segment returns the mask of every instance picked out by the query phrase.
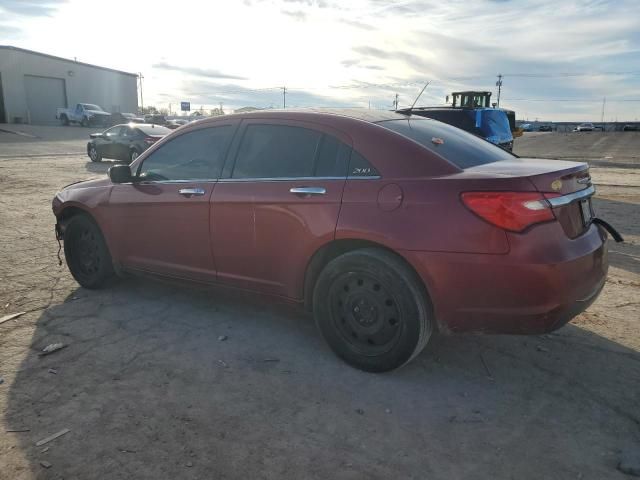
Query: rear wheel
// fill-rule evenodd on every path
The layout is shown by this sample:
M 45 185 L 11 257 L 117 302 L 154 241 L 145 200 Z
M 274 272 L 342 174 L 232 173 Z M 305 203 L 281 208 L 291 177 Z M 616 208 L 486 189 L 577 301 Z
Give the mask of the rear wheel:
M 63 126 L 67 126 L 69 125 L 69 121 L 67 116 L 65 115 L 61 115 L 60 117 L 60 121 Z
M 333 351 L 346 362 L 359 369 L 374 372 L 384 372 L 400 367 L 419 354 L 426 345 L 433 331 L 433 323 L 430 305 L 420 281 L 412 270 L 397 256 L 382 249 L 368 248 L 343 254 L 330 262 L 322 271 L 315 286 L 313 300 L 314 315 L 318 328 Z
M 102 233 L 96 223 L 85 214 L 73 216 L 66 227 L 64 235 L 64 251 L 68 267 L 75 280 L 83 287 L 91 289 L 101 288 L 113 274 L 112 260 Z
M 88 154 L 92 162 L 100 162 L 102 159 L 102 157 L 97 150 L 94 144 L 89 147 L 89 151 Z

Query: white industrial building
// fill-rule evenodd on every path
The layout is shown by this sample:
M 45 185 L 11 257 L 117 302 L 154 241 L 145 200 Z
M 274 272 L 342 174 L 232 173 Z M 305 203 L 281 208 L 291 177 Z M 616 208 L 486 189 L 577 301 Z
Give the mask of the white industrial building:
M 138 103 L 137 88 L 137 75 L 112 69 L 89 64 L 10 46 L 0 46 L 0 123 L 27 123 L 44 125 L 57 123 L 55 110 L 60 107 L 71 107 L 78 103 L 98 104 L 107 112 L 137 112 Z

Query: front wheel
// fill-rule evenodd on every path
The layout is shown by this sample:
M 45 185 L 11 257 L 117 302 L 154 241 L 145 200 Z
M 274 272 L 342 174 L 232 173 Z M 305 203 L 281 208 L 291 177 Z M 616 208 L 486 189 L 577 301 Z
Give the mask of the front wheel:
M 333 351 L 346 362 L 358 369 L 373 372 L 389 371 L 404 365 L 420 353 L 426 345 L 433 331 L 432 309 L 420 280 L 404 261 L 392 253 L 376 248 L 367 248 L 346 253 L 329 262 L 320 274 L 314 290 L 313 305 L 314 315 L 318 328 Z
M 87 127 L 89 126 L 89 122 L 88 118 L 84 117 L 83 117 L 81 122 L 81 126 L 83 127 Z
M 131 149 L 129 157 L 129 162 L 130 164 L 134 162 L 138 157 L 139 156 L 139 152 L 135 149 Z
M 66 227 L 64 235 L 64 249 L 67 265 L 72 275 L 81 286 L 90 289 L 96 289 L 102 287 L 113 274 L 112 260 L 104 238 L 97 224 L 85 214 L 73 216 Z

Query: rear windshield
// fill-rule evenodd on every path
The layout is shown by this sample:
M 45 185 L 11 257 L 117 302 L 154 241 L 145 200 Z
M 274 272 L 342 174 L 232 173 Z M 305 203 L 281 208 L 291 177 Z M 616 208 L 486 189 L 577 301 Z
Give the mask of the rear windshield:
M 156 125 L 157 126 L 142 126 L 136 127 L 140 130 L 145 134 L 148 135 L 165 135 L 172 132 L 171 131 L 171 130 L 165 127 Z
M 421 119 L 392 120 L 380 122 L 378 124 L 411 139 L 441 156 L 458 167 L 462 169 L 503 160 L 513 159 L 514 156 L 501 148 L 455 127 L 434 120 L 421 118 Z

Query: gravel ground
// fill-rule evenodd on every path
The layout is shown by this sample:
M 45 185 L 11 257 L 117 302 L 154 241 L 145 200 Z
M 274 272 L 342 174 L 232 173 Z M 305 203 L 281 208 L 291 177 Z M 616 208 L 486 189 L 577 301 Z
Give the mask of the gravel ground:
M 384 375 L 366 374 L 342 364 L 324 345 L 309 317 L 289 306 L 220 289 L 212 290 L 134 278 L 115 283 L 111 289 L 89 291 L 78 287 L 64 266 L 58 266 L 50 202 L 56 190 L 73 181 L 104 174 L 109 164 L 89 164 L 82 155 L 0 159 L 0 316 L 24 310 L 25 314 L 0 326 L 0 479 L 68 478 L 230 478 L 411 478 L 628 479 L 616 468 L 623 452 L 640 452 L 640 314 L 640 170 L 592 168 L 592 174 L 599 187 L 596 210 L 626 236 L 627 244 L 610 244 L 611 269 L 605 291 L 590 309 L 558 332 L 541 336 L 460 336 L 435 338 L 425 352 L 403 369 Z M 44 358 L 37 356 L 42 347 L 59 341 L 69 346 Z M 44 142 L 24 143 L 21 156 L 40 151 Z M 35 443 L 65 428 L 69 432 L 39 447 Z

